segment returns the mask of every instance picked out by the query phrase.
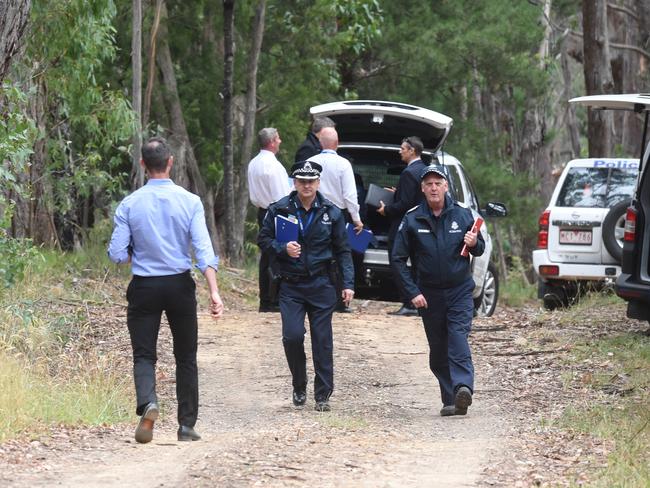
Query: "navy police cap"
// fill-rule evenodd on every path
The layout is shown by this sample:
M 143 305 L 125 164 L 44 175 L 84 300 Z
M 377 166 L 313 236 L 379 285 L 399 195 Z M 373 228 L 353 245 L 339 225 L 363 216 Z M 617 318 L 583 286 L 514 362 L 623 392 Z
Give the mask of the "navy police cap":
M 437 164 L 433 164 L 426 167 L 422 172 L 420 178 L 422 181 L 428 174 L 435 174 L 441 177 L 447 181 L 447 175 L 444 167 Z
M 311 161 L 308 160 L 295 163 L 291 168 L 291 177 L 294 178 L 311 180 L 313 179 L 317 179 L 320 177 L 322 170 L 322 166 L 318 163 Z

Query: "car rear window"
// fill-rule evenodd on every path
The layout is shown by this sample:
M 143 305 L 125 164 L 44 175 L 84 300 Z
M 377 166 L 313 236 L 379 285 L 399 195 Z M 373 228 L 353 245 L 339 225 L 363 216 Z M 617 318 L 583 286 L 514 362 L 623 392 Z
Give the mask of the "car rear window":
M 631 198 L 635 187 L 638 169 L 604 168 L 582 167 L 574 167 L 568 171 L 555 206 L 564 207 L 579 207 L 610 208 L 622 201 Z

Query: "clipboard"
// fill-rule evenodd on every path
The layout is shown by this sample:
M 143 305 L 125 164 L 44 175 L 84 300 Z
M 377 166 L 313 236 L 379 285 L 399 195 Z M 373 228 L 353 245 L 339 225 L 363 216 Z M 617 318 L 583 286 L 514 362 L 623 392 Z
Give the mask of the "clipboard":
M 275 231 L 276 241 L 282 242 L 298 241 L 299 227 L 296 217 L 292 216 L 286 217 L 282 215 L 277 215 L 275 218 Z
M 373 237 L 373 233 L 369 230 L 363 228 L 360 234 L 356 234 L 354 227 L 351 223 L 346 224 L 346 228 L 348 239 L 351 249 L 359 253 L 364 253 L 368 247 Z
M 385 205 L 389 205 L 393 203 L 394 197 L 394 192 L 388 190 L 375 184 L 371 183 L 368 188 L 364 204 L 379 208 L 381 206 L 380 201 L 383 201 Z

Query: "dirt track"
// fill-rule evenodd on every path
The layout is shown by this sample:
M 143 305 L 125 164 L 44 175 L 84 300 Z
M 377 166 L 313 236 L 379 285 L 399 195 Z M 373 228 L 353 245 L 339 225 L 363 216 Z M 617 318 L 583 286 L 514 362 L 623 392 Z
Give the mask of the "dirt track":
M 52 486 L 260 486 L 476 486 L 486 464 L 503 457 L 509 426 L 500 405 L 489 365 L 476 353 L 477 384 L 474 404 L 466 417 L 440 418 L 438 386 L 428 369 L 427 346 L 419 318 L 393 318 L 384 313 L 395 305 L 372 302 L 361 313 L 334 315 L 336 388 L 330 413 L 315 413 L 309 388 L 307 406 L 298 410 L 290 404 L 290 378 L 281 346 L 279 315 L 250 312 L 230 312 L 217 324 L 202 318 L 199 351 L 201 391 L 201 412 L 197 428 L 203 436 L 202 442 L 178 443 L 175 438 L 175 415 L 172 388 L 168 387 L 162 399 L 163 419 L 157 425 L 154 440 L 150 445 L 137 445 L 132 439 L 132 428 L 85 436 L 83 442 L 67 441 L 69 449 L 42 450 L 37 472 L 18 474 L 5 481 L 14 486 Z

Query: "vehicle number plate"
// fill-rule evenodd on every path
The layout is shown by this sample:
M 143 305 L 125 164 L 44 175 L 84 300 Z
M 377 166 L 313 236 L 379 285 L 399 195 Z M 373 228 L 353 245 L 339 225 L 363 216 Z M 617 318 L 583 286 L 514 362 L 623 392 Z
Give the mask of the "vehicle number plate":
M 592 244 L 592 230 L 560 230 L 559 235 L 559 240 L 560 244 L 590 245 Z

